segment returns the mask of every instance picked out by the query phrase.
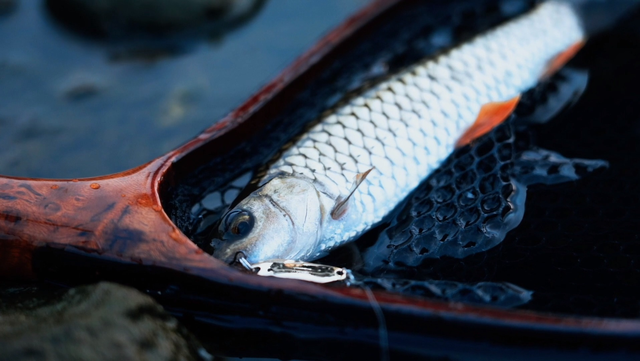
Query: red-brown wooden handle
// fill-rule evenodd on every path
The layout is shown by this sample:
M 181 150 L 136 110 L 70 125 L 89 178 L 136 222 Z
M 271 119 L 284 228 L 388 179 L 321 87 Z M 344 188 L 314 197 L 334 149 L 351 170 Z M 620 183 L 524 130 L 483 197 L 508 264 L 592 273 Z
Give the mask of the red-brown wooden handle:
M 37 247 L 52 247 L 88 253 L 125 262 L 152 264 L 168 263 L 187 266 L 214 267 L 217 261 L 206 255 L 177 229 L 163 211 L 158 195 L 158 171 L 166 156 L 141 167 L 116 175 L 79 180 L 37 180 L 0 177 L 0 268 L 0 277 L 13 278 L 33 277 L 31 266 L 31 254 Z

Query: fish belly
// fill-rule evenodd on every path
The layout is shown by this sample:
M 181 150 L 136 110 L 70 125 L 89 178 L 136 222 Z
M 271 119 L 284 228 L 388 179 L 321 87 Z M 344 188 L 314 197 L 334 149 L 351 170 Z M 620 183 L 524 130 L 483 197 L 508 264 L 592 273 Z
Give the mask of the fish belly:
M 328 249 L 351 240 L 377 223 L 397 205 L 450 154 L 463 134 L 476 121 L 483 105 L 510 100 L 534 86 L 545 73 L 555 58 L 585 38 L 580 20 L 570 5 L 560 2 L 546 2 L 524 15 L 502 25 L 448 51 L 414 65 L 349 99 L 329 111 L 272 165 L 262 182 L 284 173 L 307 179 L 315 184 L 318 189 L 334 198 L 348 194 L 358 173 L 375 168 L 353 194 L 347 220 L 331 226 L 331 231 L 323 233 L 322 249 Z

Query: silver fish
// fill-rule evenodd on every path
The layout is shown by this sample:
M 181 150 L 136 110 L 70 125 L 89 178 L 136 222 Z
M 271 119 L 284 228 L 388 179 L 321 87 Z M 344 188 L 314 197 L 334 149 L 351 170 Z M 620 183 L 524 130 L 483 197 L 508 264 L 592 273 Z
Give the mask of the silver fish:
M 259 182 L 259 188 L 224 214 L 219 229 L 221 240 L 214 240 L 215 256 L 230 263 L 240 255 L 252 264 L 274 259 L 313 260 L 325 255 L 329 250 L 353 240 L 380 221 L 451 153 L 457 145 L 462 145 L 487 132 L 510 114 L 521 94 L 561 67 L 583 44 L 585 36 L 579 17 L 569 3 L 548 1 L 527 13 L 442 54 L 409 67 L 325 113 L 316 125 L 285 151 Z

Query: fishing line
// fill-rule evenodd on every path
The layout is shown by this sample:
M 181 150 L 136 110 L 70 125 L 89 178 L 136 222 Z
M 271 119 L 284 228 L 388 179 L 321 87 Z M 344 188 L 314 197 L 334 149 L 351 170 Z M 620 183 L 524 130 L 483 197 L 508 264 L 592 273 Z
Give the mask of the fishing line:
M 374 295 L 370 287 L 363 284 L 360 285 L 366 294 L 368 298 L 378 322 L 379 327 L 378 328 L 379 340 L 381 355 L 380 359 L 383 361 L 389 361 L 389 353 L 388 336 L 385 318 L 381 308 Z

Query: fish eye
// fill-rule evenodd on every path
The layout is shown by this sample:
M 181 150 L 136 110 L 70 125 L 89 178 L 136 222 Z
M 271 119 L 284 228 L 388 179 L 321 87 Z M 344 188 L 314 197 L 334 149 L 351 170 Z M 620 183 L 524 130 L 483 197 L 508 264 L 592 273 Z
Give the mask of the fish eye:
M 249 234 L 253 227 L 254 223 L 254 218 L 252 214 L 245 210 L 233 210 L 225 215 L 221 223 L 220 232 L 224 240 L 232 240 L 242 238 Z

